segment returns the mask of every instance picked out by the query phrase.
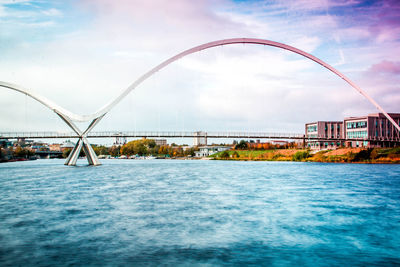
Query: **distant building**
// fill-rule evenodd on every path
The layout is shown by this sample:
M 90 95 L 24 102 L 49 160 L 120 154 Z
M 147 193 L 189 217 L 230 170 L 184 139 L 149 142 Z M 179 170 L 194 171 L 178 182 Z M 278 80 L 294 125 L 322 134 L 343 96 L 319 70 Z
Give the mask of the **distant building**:
M 165 139 L 154 139 L 156 145 L 161 146 L 166 146 L 167 144 L 167 140 Z
M 127 139 L 126 137 L 122 137 L 121 135 L 121 137 L 117 136 L 118 137 L 115 137 L 113 145 L 125 145 L 127 143 Z
M 350 139 L 360 139 L 353 141 L 346 141 L 346 146 L 353 147 L 392 147 L 400 144 L 400 133 L 386 117 L 381 113 L 377 113 L 373 114 L 370 114 L 366 116 L 344 118 L 345 132 L 345 138 Z M 389 113 L 389 116 L 393 118 L 398 125 L 400 125 L 400 113 Z M 365 140 L 369 139 L 370 141 Z
M 311 138 L 339 138 L 337 139 L 344 138 L 343 121 L 319 121 L 305 124 L 305 128 L 306 146 L 312 149 L 320 150 L 321 149 L 334 149 L 340 146 L 342 146 L 345 144 L 341 141 L 315 140 Z
M 13 146 L 13 143 L 7 139 L 0 139 L 0 146 L 4 148 L 10 147 Z
M 290 142 L 283 140 L 272 140 L 268 142 L 273 145 L 277 145 L 284 146 L 288 144 Z
M 61 144 L 60 148 L 62 152 L 67 149 L 71 149 L 72 150 L 75 146 L 76 145 L 72 142 L 68 140 L 69 141 L 67 141 L 62 144 Z
M 202 146 L 204 147 L 199 147 L 199 151 L 195 151 L 195 157 L 206 157 L 222 151 L 225 151 L 231 149 L 231 147 L 225 146 Z
M 16 142 L 14 142 L 14 146 L 20 146 L 22 147 L 35 145 L 37 143 L 33 141 L 35 140 L 30 140 L 23 138 L 18 138 Z M 43 145 L 43 143 L 41 143 L 39 144 Z
M 206 132 L 198 131 L 199 132 L 195 132 L 194 142 L 194 146 L 203 146 L 207 145 L 207 134 Z
M 31 147 L 32 151 L 36 151 L 34 152 L 41 151 L 50 151 L 50 150 L 49 146 L 48 146 L 44 144 L 45 145 L 32 145 Z
M 50 152 L 51 151 L 61 151 L 61 144 L 53 144 L 49 145 Z

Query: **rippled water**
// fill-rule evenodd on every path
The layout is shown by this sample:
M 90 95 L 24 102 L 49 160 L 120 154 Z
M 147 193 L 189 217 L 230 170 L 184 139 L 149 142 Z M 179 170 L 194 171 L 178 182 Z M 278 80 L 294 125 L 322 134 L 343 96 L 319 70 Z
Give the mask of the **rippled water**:
M 111 265 L 115 266 L 168 265 L 294 265 L 400 265 L 400 165 L 322 164 L 314 163 L 152 160 L 146 161 L 124 160 L 105 160 L 100 167 L 66 167 L 61 160 L 40 160 L 30 162 L 0 163 L 0 266 L 56 265 Z

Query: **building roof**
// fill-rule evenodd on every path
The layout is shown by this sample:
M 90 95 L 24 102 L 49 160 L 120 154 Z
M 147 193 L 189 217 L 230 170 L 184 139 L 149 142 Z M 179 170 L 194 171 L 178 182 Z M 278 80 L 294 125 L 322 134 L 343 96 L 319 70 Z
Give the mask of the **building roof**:
M 64 148 L 71 148 L 75 147 L 75 144 L 73 142 L 69 141 L 65 142 L 59 147 Z
M 367 115 L 361 116 L 351 117 L 347 117 L 343 120 L 350 120 L 361 119 L 365 119 L 369 117 L 377 117 L 386 118 L 384 114 L 382 113 L 372 113 Z M 389 116 L 393 118 L 400 118 L 400 113 L 388 113 Z
M 232 146 L 199 146 L 199 148 L 206 149 L 212 149 L 215 148 L 213 149 L 218 148 L 228 148 Z
M 343 123 L 343 121 L 318 121 L 314 122 L 304 123 L 307 125 L 311 124 L 324 123 Z

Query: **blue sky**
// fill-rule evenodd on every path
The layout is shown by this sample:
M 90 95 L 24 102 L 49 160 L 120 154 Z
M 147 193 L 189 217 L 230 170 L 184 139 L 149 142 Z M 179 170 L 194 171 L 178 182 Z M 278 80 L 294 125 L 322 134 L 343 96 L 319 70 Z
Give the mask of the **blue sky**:
M 327 0 L 305 1 L 238 1 L 218 0 L 196 1 L 177 0 L 173 1 L 111 1 L 107 0 L 61 1 L 6 1 L 0 3 L 0 80 L 15 83 L 34 90 L 66 108 L 81 114 L 92 113 L 116 96 L 142 74 L 165 59 L 193 46 L 220 39 L 239 37 L 262 38 L 289 44 L 314 55 L 334 66 L 359 85 L 389 112 L 399 112 L 400 34 L 400 5 L 395 1 L 331 1 Z M 133 92 L 105 117 L 95 130 L 245 130 L 279 132 L 302 132 L 305 122 L 321 120 L 340 120 L 347 116 L 355 116 L 376 112 L 375 108 L 341 80 L 311 61 L 275 48 L 250 45 L 237 45 L 211 49 L 182 59 L 156 74 Z M 54 114 L 24 96 L 1 89 L 0 94 L 0 128 L 5 131 L 40 130 L 69 130 Z

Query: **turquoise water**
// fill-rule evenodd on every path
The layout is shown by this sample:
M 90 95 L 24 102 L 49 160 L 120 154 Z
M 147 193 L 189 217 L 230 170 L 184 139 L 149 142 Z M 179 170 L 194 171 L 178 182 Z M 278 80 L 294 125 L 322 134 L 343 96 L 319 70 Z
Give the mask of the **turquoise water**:
M 204 266 L 232 265 L 299 266 L 321 266 L 400 265 L 400 165 L 337 164 L 278 162 L 188 161 L 162 160 L 105 160 L 100 167 L 66 167 L 61 160 L 40 160 L 28 162 L 0 163 L 0 266 L 63 266 L 67 265 L 156 266 L 162 265 L 175 266 L 199 265 Z

